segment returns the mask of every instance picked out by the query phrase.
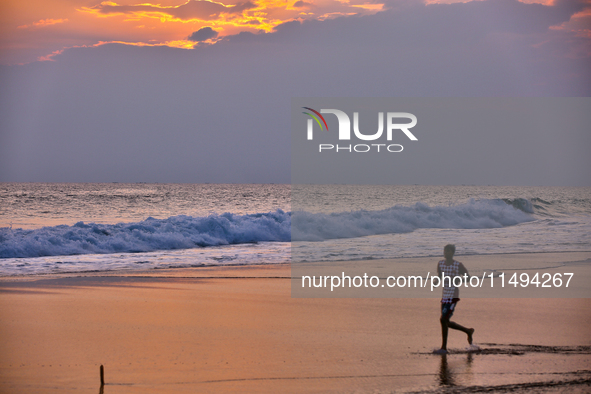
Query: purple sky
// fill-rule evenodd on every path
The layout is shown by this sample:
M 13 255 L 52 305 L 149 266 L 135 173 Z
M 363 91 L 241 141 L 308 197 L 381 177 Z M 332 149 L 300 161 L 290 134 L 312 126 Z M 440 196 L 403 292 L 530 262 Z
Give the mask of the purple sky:
M 292 97 L 589 97 L 591 93 L 591 53 L 589 17 L 580 18 L 578 30 L 559 28 L 590 4 L 573 1 L 556 1 L 554 6 L 521 3 L 514 0 L 488 0 L 465 3 L 425 5 L 415 1 L 389 2 L 386 10 L 372 15 L 284 23 L 268 34 L 243 33 L 221 39 L 216 44 L 188 49 L 110 44 L 95 47 L 67 49 L 49 61 L 0 67 L 0 182 L 183 182 L 290 183 L 290 106 Z M 521 150 L 498 148 L 505 163 L 552 160 L 552 172 L 545 164 L 518 176 L 496 173 L 489 163 L 475 162 L 457 169 L 445 182 L 451 184 L 591 185 L 590 133 L 570 130 L 567 118 L 564 128 L 553 134 L 536 135 L 536 129 L 514 131 L 516 141 L 528 141 Z M 441 179 L 420 167 L 401 183 L 441 184 Z M 575 123 L 591 125 L 589 112 L 580 114 Z M 474 129 L 471 142 L 487 139 Z M 445 155 L 444 149 L 424 154 Z

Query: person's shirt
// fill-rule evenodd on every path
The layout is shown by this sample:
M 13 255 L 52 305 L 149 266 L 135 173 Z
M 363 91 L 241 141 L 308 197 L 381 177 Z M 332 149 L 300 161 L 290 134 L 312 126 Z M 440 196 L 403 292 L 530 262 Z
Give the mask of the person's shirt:
M 467 270 L 463 264 L 455 260 L 454 260 L 452 264 L 446 264 L 446 260 L 441 260 L 438 264 L 437 269 L 439 278 L 442 278 L 442 303 L 450 303 L 459 301 L 459 288 L 453 285 L 453 277 L 463 277 L 465 273 L 469 275 Z M 444 272 L 445 274 L 445 280 L 441 277 Z M 457 278 L 455 283 L 464 283 L 460 282 Z M 449 277 L 452 279 L 447 279 Z

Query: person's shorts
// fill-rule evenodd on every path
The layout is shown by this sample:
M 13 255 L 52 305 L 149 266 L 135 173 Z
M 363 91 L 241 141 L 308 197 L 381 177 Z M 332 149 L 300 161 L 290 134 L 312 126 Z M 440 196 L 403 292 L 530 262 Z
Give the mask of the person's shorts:
M 441 317 L 446 319 L 450 319 L 452 316 L 454 312 L 456 305 L 459 300 L 454 299 L 452 302 L 449 302 L 441 303 Z

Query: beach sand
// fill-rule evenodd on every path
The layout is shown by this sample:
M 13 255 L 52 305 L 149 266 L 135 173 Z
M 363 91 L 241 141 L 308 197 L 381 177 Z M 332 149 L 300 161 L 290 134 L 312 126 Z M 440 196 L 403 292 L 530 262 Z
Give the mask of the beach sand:
M 482 352 L 468 353 L 465 334 L 450 330 L 449 355 L 441 356 L 430 354 L 440 344 L 439 299 L 344 299 L 290 298 L 290 265 L 200 268 L 181 270 L 157 270 L 141 273 L 97 273 L 73 278 L 59 277 L 8 279 L 0 280 L 0 393 L 100 393 L 99 367 L 104 364 L 106 385 L 101 390 L 105 393 L 214 393 L 225 392 L 266 393 L 302 393 L 481 392 L 493 389 L 498 392 L 591 392 L 591 299 L 462 299 L 452 320 L 476 329 L 474 339 Z

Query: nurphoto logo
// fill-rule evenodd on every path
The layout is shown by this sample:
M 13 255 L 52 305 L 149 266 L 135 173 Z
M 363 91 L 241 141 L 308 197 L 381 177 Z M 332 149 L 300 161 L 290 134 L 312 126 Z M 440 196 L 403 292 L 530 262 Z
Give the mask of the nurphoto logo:
M 306 110 L 303 114 L 308 115 L 307 124 L 307 140 L 314 140 L 314 127 L 316 122 L 321 131 L 329 132 L 328 125 L 325 118 L 322 114 L 332 114 L 336 116 L 338 123 L 338 141 L 350 141 L 352 137 L 351 134 L 351 124 L 350 117 L 343 111 L 335 109 L 320 109 L 320 112 L 309 107 L 301 107 Z M 386 141 L 389 142 L 393 140 L 393 136 L 403 134 L 412 141 L 418 140 L 414 134 L 409 130 L 417 125 L 417 117 L 411 113 L 403 112 L 387 112 L 385 117 L 386 119 Z M 363 153 L 372 151 L 379 152 L 402 152 L 403 148 L 401 144 L 380 143 L 342 144 L 335 144 L 321 143 L 319 146 L 319 152 L 356 152 Z M 378 131 L 372 134 L 365 134 L 360 131 L 359 126 L 359 112 L 353 112 L 353 132 L 356 139 L 364 141 L 375 141 L 381 138 L 384 133 L 384 112 L 378 112 Z M 406 120 L 406 122 L 400 122 L 400 120 Z

